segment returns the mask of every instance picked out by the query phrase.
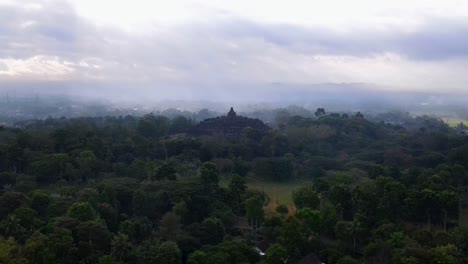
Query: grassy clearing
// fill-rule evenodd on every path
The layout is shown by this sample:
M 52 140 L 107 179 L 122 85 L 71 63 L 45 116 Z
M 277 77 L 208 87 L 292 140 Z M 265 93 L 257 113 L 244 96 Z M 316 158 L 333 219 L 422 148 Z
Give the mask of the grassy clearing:
M 450 127 L 455 127 L 459 124 L 462 123 L 466 126 L 468 126 L 468 122 L 467 120 L 459 119 L 449 119 L 445 121 Z
M 307 183 L 307 181 L 303 181 L 277 182 L 271 182 L 257 179 L 251 177 L 247 177 L 247 184 L 249 189 L 253 189 L 263 191 L 270 197 L 271 201 L 267 208 L 271 210 L 274 210 L 278 204 L 284 204 L 288 206 L 291 211 L 294 207 L 294 204 L 292 200 L 292 191 L 302 186 Z M 220 183 L 221 186 L 228 186 L 230 180 L 230 176 L 225 176 L 221 178 Z
M 263 191 L 270 197 L 271 203 L 276 204 L 285 204 L 289 206 L 293 206 L 292 195 L 292 191 L 304 185 L 306 182 L 302 181 L 284 182 L 278 183 L 280 182 L 267 182 L 254 179 L 248 179 L 247 182 L 249 188 L 258 190 Z

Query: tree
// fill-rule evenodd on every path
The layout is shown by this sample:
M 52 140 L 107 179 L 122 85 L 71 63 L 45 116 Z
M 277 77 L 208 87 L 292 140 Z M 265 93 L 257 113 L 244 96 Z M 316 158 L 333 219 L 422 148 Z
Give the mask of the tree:
M 187 203 L 183 200 L 181 200 L 173 206 L 172 211 L 172 212 L 178 216 L 181 221 L 181 222 L 185 222 L 187 220 L 186 217 L 188 216 L 189 212 L 188 208 L 187 207 Z
M 96 254 L 100 255 L 105 252 L 109 251 L 111 244 L 111 234 L 103 223 L 95 221 L 86 221 L 79 224 L 76 229 L 79 242 L 79 252 L 86 252 L 90 255 Z M 83 256 L 86 257 L 86 254 Z
M 431 225 L 431 221 L 432 215 L 435 210 L 437 207 L 438 203 L 437 198 L 437 194 L 432 190 L 428 189 L 424 189 L 418 193 L 419 203 L 420 207 L 424 209 L 427 221 L 427 229 L 430 230 Z
M 167 212 L 162 218 L 160 222 L 159 228 L 159 232 L 162 239 L 175 241 L 176 240 L 176 236 L 180 233 L 181 230 L 180 225 L 180 220 L 179 216 L 172 212 Z
M 298 190 L 293 191 L 293 200 L 297 208 L 301 209 L 302 208 L 307 208 L 316 209 L 318 208 L 320 204 L 320 200 L 319 196 L 315 191 L 314 187 L 310 184 L 306 184 L 298 189 Z
M 280 215 L 285 216 L 289 213 L 289 209 L 287 205 L 281 204 L 280 204 L 276 207 L 275 211 L 280 214 Z
M 396 220 L 401 215 L 403 210 L 402 206 L 406 197 L 407 193 L 406 187 L 402 184 L 388 177 L 378 177 L 376 180 L 378 191 L 381 195 L 380 203 L 379 208 L 382 213 L 386 217 L 391 220 Z
M 217 245 L 205 247 L 190 254 L 187 261 L 188 264 L 206 264 L 229 263 L 244 263 L 253 264 L 258 263 L 259 257 L 258 253 L 250 246 L 246 244 L 241 242 L 231 241 L 225 241 Z
M 354 116 L 356 118 L 364 118 L 364 116 L 361 112 L 357 112 Z
M 326 113 L 325 109 L 323 108 L 317 108 L 316 113 L 315 111 L 315 116 L 318 117 L 324 116 Z
M 79 153 L 78 162 L 80 168 L 80 172 L 82 176 L 82 179 L 86 179 L 87 180 L 95 178 L 97 170 L 98 161 L 93 151 L 89 150 L 86 150 Z
M 233 194 L 235 197 L 239 197 L 239 199 L 241 195 L 245 194 L 247 187 L 246 182 L 244 178 L 238 175 L 233 175 L 229 184 L 228 188 L 229 192 Z
M 274 244 L 270 246 L 266 252 L 266 257 L 262 260 L 261 264 L 283 264 L 287 263 L 288 259 L 289 259 L 287 250 L 282 246 L 279 244 Z
M 176 170 L 170 165 L 166 163 L 157 169 L 155 177 L 159 180 L 166 179 L 167 179 L 172 181 L 177 179 L 176 172 Z
M 116 263 L 111 256 L 106 255 L 104 256 L 99 257 L 98 262 L 98 264 L 116 264 Z
M 363 222 L 362 217 L 363 219 L 363 216 L 359 214 L 355 214 L 353 218 L 353 221 L 338 221 L 335 226 L 335 236 L 339 239 L 352 245 L 353 249 L 353 251 L 356 251 L 356 246 L 359 238 L 364 230 L 362 222 Z
M 363 226 L 362 225 L 362 220 L 363 216 L 359 214 L 355 214 L 349 228 L 350 235 L 352 235 L 353 241 L 353 250 L 356 251 L 356 247 L 357 239 L 362 233 L 364 230 Z
M 291 159 L 283 157 L 273 157 L 271 158 L 257 158 L 254 162 L 253 166 L 253 170 L 257 176 L 268 180 L 279 181 L 284 181 L 288 180 L 292 178 L 294 173 L 294 167 Z
M 114 236 L 111 242 L 111 256 L 119 262 L 121 262 L 125 260 L 131 251 L 132 250 L 132 246 L 127 235 L 118 233 L 120 234 L 114 235 Z
M 198 250 L 193 252 L 188 256 L 187 263 L 188 264 L 205 264 L 206 262 L 207 254 L 204 251 Z
M 280 235 L 278 240 L 281 245 L 287 250 L 289 256 L 294 257 L 298 257 L 302 255 L 305 250 L 307 246 L 307 241 L 308 237 L 306 237 L 304 227 L 297 218 L 293 217 L 289 217 L 282 227 Z
M 49 245 L 49 241 L 48 237 L 44 235 L 39 232 L 35 232 L 26 242 L 24 246 L 23 253 L 25 257 L 29 260 L 29 263 L 45 264 L 50 263 L 55 263 L 54 257 L 53 253 L 49 250 L 48 245 Z
M 431 264 L 456 264 L 461 263 L 458 261 L 459 257 L 458 249 L 455 245 L 451 244 L 447 244 L 449 245 L 436 247 L 432 249 L 431 248 L 432 258 Z
M 90 203 L 88 202 L 78 202 L 76 203 L 75 203 L 69 208 L 67 212 L 67 216 L 77 219 L 81 221 L 88 221 L 95 220 L 97 217 L 97 213 Z
M 146 239 L 150 236 L 152 235 L 152 222 L 146 217 L 136 217 L 131 219 L 122 222 L 119 227 L 119 231 L 124 234 L 125 234 L 133 241 L 138 242 L 142 241 Z
M 134 252 L 135 255 L 137 259 L 137 263 L 140 264 L 159 264 L 159 257 L 160 241 L 149 239 L 151 240 L 146 240 L 139 243 Z
M 1 219 L 21 206 L 29 202 L 29 200 L 23 193 L 17 192 L 7 192 L 0 196 L 0 219 Z
M 247 188 L 246 182 L 244 178 L 238 175 L 233 175 L 229 184 L 228 189 L 229 201 L 234 212 L 239 215 L 244 211 L 242 207 L 242 197 L 245 195 Z
M 207 231 L 205 241 L 208 244 L 216 244 L 220 243 L 223 239 L 225 234 L 225 230 L 223 224 L 221 220 L 217 218 L 210 217 L 210 218 L 205 219 L 202 224 L 203 224 L 204 229 Z
M 151 113 L 142 117 L 138 122 L 137 126 L 137 130 L 139 134 L 145 137 L 152 138 L 158 138 L 167 135 L 168 132 L 170 127 L 170 120 L 165 117 L 159 116 L 155 116 Z
M 355 259 L 350 256 L 345 256 L 341 258 L 340 258 L 337 263 L 338 264 L 359 264 L 359 262 Z
M 40 214 L 44 214 L 46 211 L 46 210 L 50 203 L 50 199 L 48 194 L 43 191 L 39 190 L 35 191 L 34 191 L 31 196 L 32 200 L 31 203 L 31 207 L 35 210 Z
M 247 217 L 252 228 L 252 232 L 257 232 L 259 225 L 263 220 L 264 216 L 263 205 L 263 201 L 260 197 L 256 196 L 253 196 L 245 201 L 246 205 Z
M 0 263 L 15 263 L 14 260 L 18 261 L 18 263 L 25 263 L 28 261 L 23 258 L 23 256 L 18 256 L 17 252 L 19 251 L 20 245 L 12 238 L 14 237 L 8 237 L 10 238 L 6 239 L 0 236 Z
M 447 221 L 450 216 L 455 219 L 458 217 L 458 213 L 460 200 L 459 195 L 454 192 L 449 191 L 445 190 L 438 194 L 439 202 L 442 213 L 443 219 L 443 223 L 444 231 L 448 230 L 447 229 Z
M 335 205 L 338 217 L 343 220 L 344 216 L 348 216 L 351 208 L 352 195 L 350 189 L 346 186 L 342 184 L 337 184 L 339 185 L 335 185 L 331 188 L 329 198 L 332 204 Z
M 37 216 L 37 212 L 34 210 L 28 207 L 23 206 L 15 210 L 13 213 L 14 218 L 16 218 L 17 222 L 24 233 L 23 235 L 28 235 L 28 236 L 34 231 L 35 227 L 37 224 L 38 219 L 34 218 Z
M 296 213 L 296 217 L 300 220 L 302 221 L 306 231 L 310 234 L 312 232 L 319 232 L 321 228 L 321 221 L 322 223 L 320 211 L 312 210 L 309 208 L 302 208 L 304 209 L 299 209 Z
M 181 252 L 178 246 L 175 242 L 169 241 L 165 241 L 167 242 L 162 242 L 160 246 L 159 245 L 158 260 L 158 264 L 177 264 L 182 263 Z
M 118 230 L 118 223 L 119 219 L 118 218 L 118 214 L 117 210 L 107 203 L 102 203 L 97 206 L 97 212 L 98 210 L 100 216 L 105 222 L 110 231 L 115 232 Z
M 66 264 L 76 253 L 76 249 L 72 235 L 72 233 L 69 229 L 58 227 L 54 227 L 52 233 L 48 234 L 49 242 L 49 248 L 54 254 L 57 260 L 61 261 Z
M 192 125 L 192 120 L 189 119 L 183 116 L 178 116 L 173 119 L 172 119 L 170 127 L 169 132 L 173 134 L 182 133 L 184 133 L 188 131 Z
M 200 175 L 203 183 L 208 186 L 213 186 L 213 185 L 217 186 L 219 181 L 219 173 L 217 168 L 215 164 L 210 162 L 206 162 L 201 166 L 200 171 Z

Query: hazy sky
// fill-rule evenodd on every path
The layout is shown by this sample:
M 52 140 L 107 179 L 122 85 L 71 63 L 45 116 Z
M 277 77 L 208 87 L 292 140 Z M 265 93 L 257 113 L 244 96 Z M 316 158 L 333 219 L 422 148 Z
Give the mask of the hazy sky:
M 264 0 L 151 0 L 46 0 L 42 1 L 0 0 L 0 82 L 56 82 L 72 83 L 81 82 L 93 83 L 122 82 L 128 84 L 144 84 L 156 90 L 168 83 L 197 87 L 204 84 L 216 85 L 223 89 L 223 84 L 244 83 L 250 85 L 276 83 L 292 84 L 357 83 L 380 89 L 403 91 L 421 91 L 468 92 L 468 0 L 394 0 L 390 1 L 372 0 L 295 0 L 284 1 Z

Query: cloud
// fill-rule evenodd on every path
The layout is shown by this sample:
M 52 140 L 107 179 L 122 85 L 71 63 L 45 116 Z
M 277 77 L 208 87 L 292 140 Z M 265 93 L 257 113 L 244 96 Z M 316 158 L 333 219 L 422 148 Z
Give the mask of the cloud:
M 464 92 L 468 79 L 464 71 L 468 65 L 468 21 L 461 18 L 452 19 L 427 17 L 409 30 L 401 26 L 367 27 L 361 24 L 343 29 L 316 24 L 312 25 L 255 20 L 232 14 L 223 15 L 225 11 L 216 9 L 202 11 L 213 15 L 210 19 L 195 19 L 173 23 L 148 23 L 143 31 L 130 31 L 114 25 L 102 24 L 82 16 L 70 2 L 49 0 L 26 5 L 11 2 L 0 6 L 0 80 L 16 81 L 29 81 L 58 80 L 72 83 L 117 82 L 144 84 L 159 89 L 168 83 L 191 87 L 195 90 L 205 85 L 218 85 L 221 92 L 224 86 L 234 83 L 249 85 L 275 83 L 307 84 L 326 83 L 365 83 L 381 89 Z
M 16 59 L 0 59 L 0 65 L 3 65 L 3 70 L 0 70 L 0 77 L 3 76 L 14 77 L 18 76 L 37 79 L 42 79 L 46 80 L 51 79 L 60 79 L 64 76 L 68 75 L 74 71 L 74 69 L 59 61 L 56 57 L 35 56 L 26 60 Z

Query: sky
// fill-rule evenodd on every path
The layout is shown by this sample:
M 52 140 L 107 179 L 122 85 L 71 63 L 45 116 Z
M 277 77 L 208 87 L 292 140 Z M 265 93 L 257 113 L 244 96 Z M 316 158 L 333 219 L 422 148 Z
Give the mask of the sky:
M 468 94 L 468 0 L 358 0 L 350 1 L 326 0 L 291 0 L 287 1 L 257 0 L 173 0 L 169 1 L 149 0 L 40 0 L 36 1 L 18 0 L 0 0 L 0 86 L 25 84 L 47 90 L 48 84 L 59 83 L 68 86 L 111 87 L 116 86 L 162 93 L 169 87 L 182 87 L 193 94 L 203 91 L 204 87 L 211 87 L 209 92 L 222 93 L 229 89 L 252 89 L 279 84 L 286 89 L 299 86 L 313 91 L 320 84 L 337 84 L 346 89 L 351 85 L 361 85 L 377 91 L 418 92 L 431 92 L 451 94 Z

